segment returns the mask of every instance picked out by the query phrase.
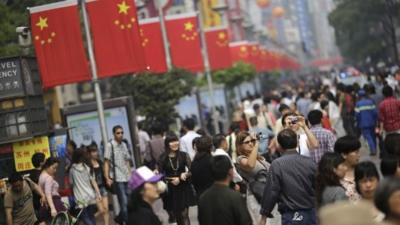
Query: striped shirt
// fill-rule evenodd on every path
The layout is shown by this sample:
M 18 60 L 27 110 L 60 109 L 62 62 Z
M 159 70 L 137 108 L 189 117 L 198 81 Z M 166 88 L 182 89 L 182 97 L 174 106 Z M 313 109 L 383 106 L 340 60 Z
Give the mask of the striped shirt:
M 278 203 L 278 208 L 281 213 L 298 210 L 315 208 L 315 188 L 316 164 L 308 157 L 300 155 L 294 150 L 287 150 L 282 157 L 277 159 L 272 162 L 264 191 L 263 201 L 262 199 L 260 213 L 269 217 L 273 217 L 271 213 L 276 203 Z

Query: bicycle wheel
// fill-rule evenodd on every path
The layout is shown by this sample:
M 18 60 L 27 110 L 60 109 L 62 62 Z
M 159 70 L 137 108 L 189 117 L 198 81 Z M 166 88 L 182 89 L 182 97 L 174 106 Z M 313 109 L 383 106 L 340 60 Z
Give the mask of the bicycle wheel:
M 68 214 L 66 212 L 62 212 L 58 214 L 57 214 L 55 218 L 52 221 L 51 225 L 70 225 L 70 222 Z

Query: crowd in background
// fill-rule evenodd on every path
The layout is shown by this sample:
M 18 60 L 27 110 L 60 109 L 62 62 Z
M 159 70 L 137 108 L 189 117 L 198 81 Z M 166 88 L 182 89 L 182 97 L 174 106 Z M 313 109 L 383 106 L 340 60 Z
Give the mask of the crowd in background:
M 356 83 L 349 85 L 321 80 L 311 83 L 294 83 L 284 84 L 276 90 L 268 90 L 262 95 L 248 96 L 239 103 L 232 115 L 232 121 L 228 133 L 210 134 L 202 129 L 196 130 L 196 121 L 191 118 L 184 119 L 180 136 L 167 130 L 165 124 L 154 122 L 149 132 L 139 126 L 139 147 L 144 166 L 131 170 L 132 157 L 128 146 L 123 140 L 123 128 L 117 124 L 113 129 L 114 137 L 109 142 L 102 158 L 96 145 L 77 147 L 73 141 L 69 142 L 69 160 L 66 166 L 68 181 L 71 188 L 69 210 L 61 201 L 59 186 L 54 178 L 59 162 L 56 158 L 46 158 L 41 154 L 34 155 L 32 161 L 36 168 L 27 179 L 15 172 L 9 179 L 11 186 L 5 197 L 5 207 L 8 225 L 19 225 L 44 224 L 63 211 L 79 211 L 79 218 L 86 225 L 96 225 L 96 217 L 102 217 L 105 225 L 110 224 L 110 218 L 119 224 L 130 224 L 157 225 L 162 223 L 153 210 L 151 205 L 161 197 L 170 224 L 190 225 L 189 208 L 197 204 L 199 225 L 258 224 L 302 224 L 306 225 L 353 224 L 400 224 L 400 164 L 400 101 L 396 97 L 399 85 L 391 86 L 379 75 L 361 87 Z M 111 192 L 116 196 L 119 207 L 118 214 L 110 216 L 108 196 Z M 362 146 L 367 146 L 370 155 L 361 160 Z

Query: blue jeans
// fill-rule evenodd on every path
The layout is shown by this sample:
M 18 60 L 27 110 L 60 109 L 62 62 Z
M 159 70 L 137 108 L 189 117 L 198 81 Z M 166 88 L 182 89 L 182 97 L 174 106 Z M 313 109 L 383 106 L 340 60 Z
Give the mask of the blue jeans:
M 118 216 L 126 225 L 128 222 L 128 212 L 127 208 L 128 204 L 128 187 L 127 182 L 116 182 L 116 193 L 120 207 L 120 212 Z
M 85 225 L 96 225 L 96 221 L 94 216 L 97 208 L 96 205 L 90 205 L 83 209 L 83 210 L 79 218 Z
M 375 129 L 376 128 L 372 127 L 370 128 L 361 128 L 361 131 L 364 138 L 367 142 L 369 146 L 370 150 L 372 154 L 376 154 L 376 149 L 377 143 Z
M 305 210 L 289 211 L 282 213 L 282 225 L 316 225 L 316 210 L 314 209 L 309 209 Z

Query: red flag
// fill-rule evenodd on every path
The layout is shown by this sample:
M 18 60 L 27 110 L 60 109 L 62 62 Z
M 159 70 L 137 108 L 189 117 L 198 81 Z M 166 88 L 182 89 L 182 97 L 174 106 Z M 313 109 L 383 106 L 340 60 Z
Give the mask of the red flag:
M 232 65 L 230 54 L 229 41 L 228 30 L 225 28 L 215 28 L 209 30 L 205 32 L 206 36 L 208 54 L 210 63 L 210 67 L 214 70 L 228 68 Z
M 181 14 L 167 17 L 166 22 L 168 37 L 170 45 L 171 56 L 173 64 L 175 67 L 187 69 L 194 72 L 198 72 L 203 70 L 203 62 L 201 52 L 201 47 L 199 35 L 197 25 L 197 21 L 196 16 L 193 12 L 188 14 Z
M 47 88 L 58 85 L 82 81 L 90 80 L 90 74 L 83 44 L 77 6 L 77 1 L 63 1 L 59 2 L 30 8 L 31 18 L 31 27 L 36 54 L 42 79 L 43 87 Z
M 138 22 L 136 8 L 133 0 L 97 0 L 86 3 L 87 5 L 93 39 L 94 49 L 99 77 L 106 77 L 145 70 L 146 66 Z
M 240 61 L 251 64 L 251 58 L 248 43 L 247 41 L 240 41 L 242 42 L 238 42 L 230 43 L 230 46 L 231 58 L 234 63 Z
M 147 69 L 152 72 L 160 73 L 165 72 L 169 69 L 167 69 L 165 53 L 161 30 L 159 20 L 158 18 L 150 18 L 152 19 L 147 19 L 139 21 L 140 27 L 140 32 L 142 39 L 142 45 L 144 50 L 145 60 L 147 65 Z
M 258 73 L 262 71 L 261 59 L 260 48 L 258 43 L 251 43 L 250 45 L 249 43 L 249 48 L 251 60 L 252 63 L 255 67 Z

